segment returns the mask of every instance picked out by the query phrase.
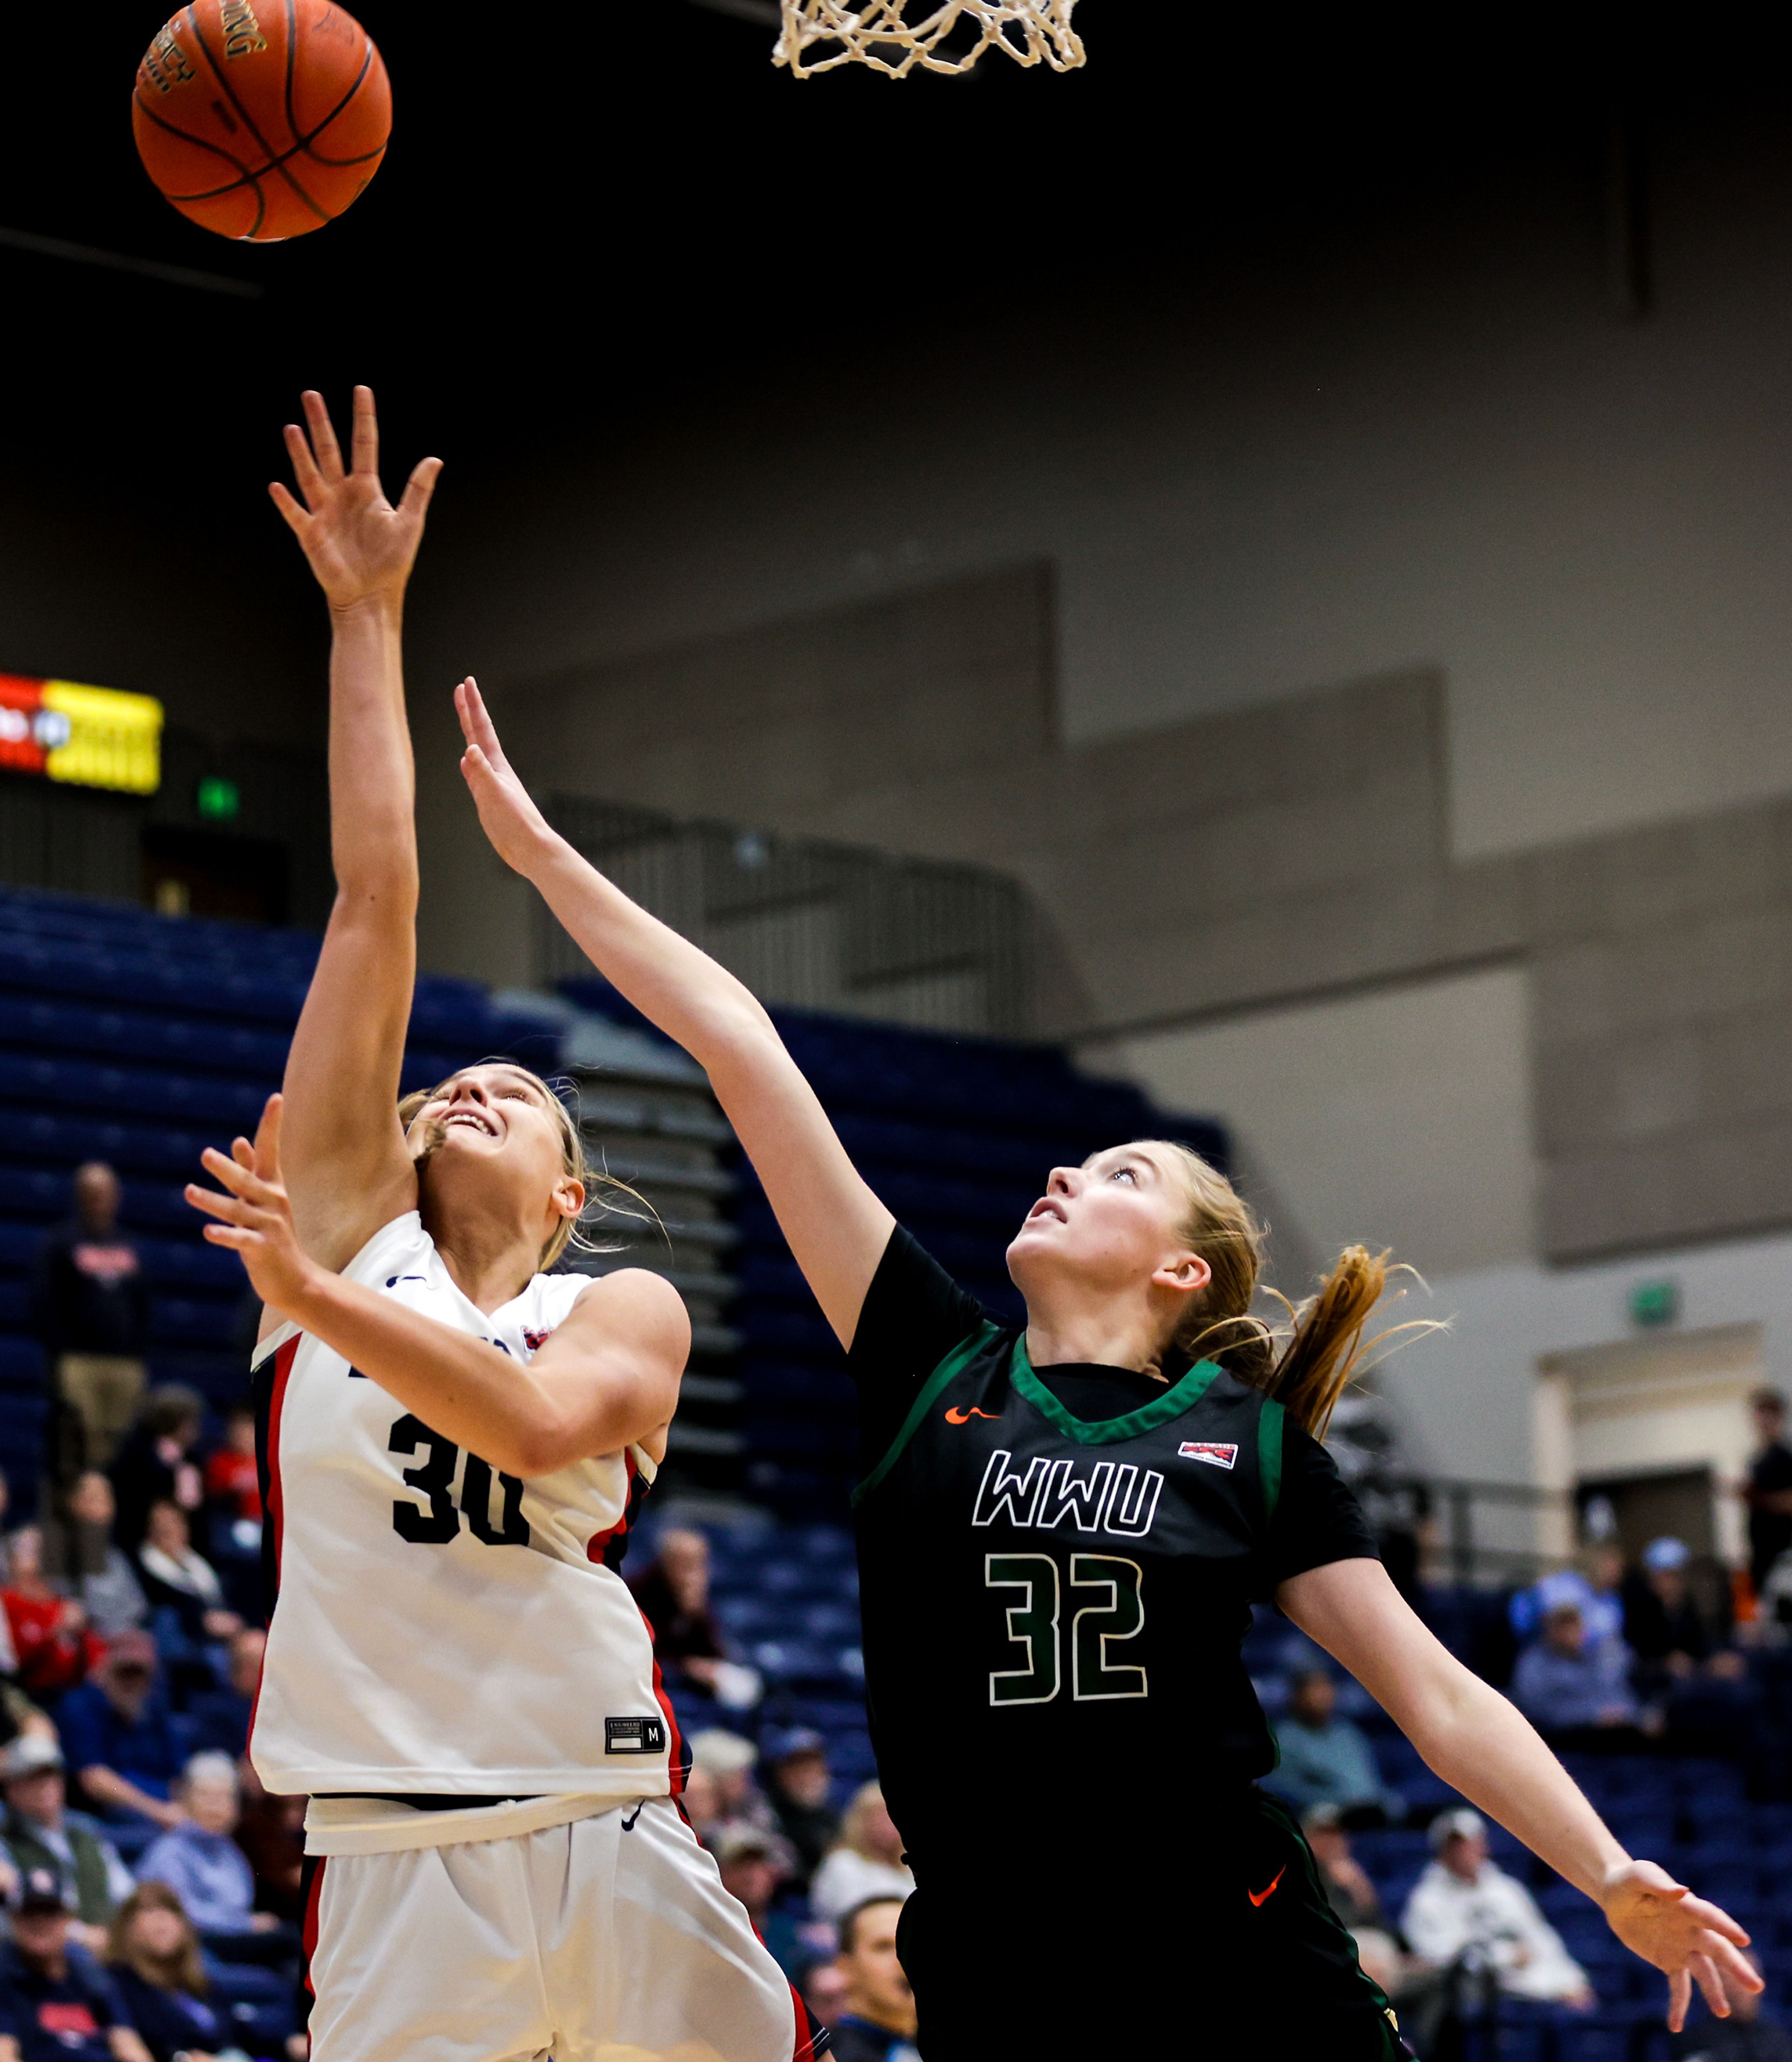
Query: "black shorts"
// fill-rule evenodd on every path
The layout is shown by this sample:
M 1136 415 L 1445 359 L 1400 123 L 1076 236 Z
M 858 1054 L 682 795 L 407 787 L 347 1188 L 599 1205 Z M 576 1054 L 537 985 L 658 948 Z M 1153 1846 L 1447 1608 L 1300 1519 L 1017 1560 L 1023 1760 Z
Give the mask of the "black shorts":
M 965 1815 L 982 1835 L 974 1844 L 912 1857 L 918 1884 L 900 1920 L 897 1948 L 916 1996 L 922 2062 L 1086 2062 L 1108 2056 L 1194 2062 L 1394 2062 L 1408 2056 L 1383 1993 L 1361 1973 L 1352 1937 L 1334 1914 L 1297 1823 L 1277 1800 L 1252 1789 L 1220 1803 L 1166 1791 L 1134 1805 L 1139 1823 L 1115 1826 L 1113 1798 L 1046 1807 L 1052 1825 L 1004 1826 Z

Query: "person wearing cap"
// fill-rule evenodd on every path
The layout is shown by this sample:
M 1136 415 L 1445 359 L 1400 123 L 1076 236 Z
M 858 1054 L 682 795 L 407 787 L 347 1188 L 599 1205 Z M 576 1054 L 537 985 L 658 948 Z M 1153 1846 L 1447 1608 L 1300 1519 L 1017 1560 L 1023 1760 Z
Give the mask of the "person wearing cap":
M 167 1827 L 180 1821 L 181 1808 L 169 1800 L 184 1759 L 170 1713 L 157 1684 L 157 1650 L 150 1635 L 131 1630 L 116 1638 L 93 1679 L 68 1695 L 58 1711 L 64 1751 L 86 1802 L 109 1824 Z
M 118 1905 L 131 1893 L 134 1879 L 112 1844 L 85 1815 L 66 1810 L 66 1764 L 55 1740 L 33 1735 L 14 1739 L 0 1758 L 0 1787 L 4 1787 L 5 1813 L 0 1822 L 0 1841 L 21 1874 L 48 1871 L 57 1877 L 73 1912 L 72 1937 L 96 1953 L 100 1951 Z
M 738 1821 L 723 1824 L 712 1834 L 712 1850 L 716 1859 L 723 1887 L 744 1906 L 755 1931 L 788 1976 L 793 1976 L 814 1948 L 804 1937 L 796 1915 L 773 1904 L 788 1874 L 784 1844 L 781 1837 L 754 1823 Z
M 832 1802 L 832 1782 L 824 1736 L 814 1729 L 799 1727 L 770 1732 L 764 1741 L 767 1797 L 796 1859 L 792 1884 L 806 1895 L 810 1880 L 839 1833 L 840 1814 Z
M 1620 1639 L 1590 1639 L 1579 1606 L 1566 1602 L 1553 1606 L 1545 1615 L 1541 1636 L 1520 1655 L 1509 1692 L 1512 1700 L 1545 1737 L 1560 1743 L 1614 1744 L 1637 1726 L 1640 1710 L 1629 1680 L 1630 1653 Z
M 694 1767 L 706 1770 L 715 1787 L 714 1819 L 731 1824 L 749 1823 L 769 1835 L 777 1835 L 776 1818 L 754 1779 L 753 1771 L 760 1755 L 753 1743 L 722 1727 L 712 1727 L 696 1732 L 689 1741 Z
M 149 2052 L 129 2021 L 110 1979 L 87 1950 L 70 1937 L 73 1916 L 56 1872 L 34 1869 L 23 1878 L 10 1940 L 0 1948 L 0 2024 L 14 2034 L 22 2062 L 150 2062 Z
M 837 1963 L 846 1980 L 845 2011 L 833 2025 L 833 2062 L 920 2062 L 916 2045 L 917 2017 L 913 1992 L 897 1953 L 896 1935 L 904 1900 L 886 1896 L 863 1900 L 841 1916 Z
M 818 1917 L 837 1923 L 845 1912 L 876 1894 L 904 1900 L 914 1889 L 914 1877 L 904 1860 L 904 1841 L 892 1819 L 879 1783 L 869 1782 L 856 1792 L 843 1819 L 839 1838 L 817 1870 L 811 1887 L 811 1905 Z
M 1485 1820 L 1465 1807 L 1445 1812 L 1429 1828 L 1433 1857 L 1410 1895 L 1402 1917 L 1402 1929 L 1415 1954 L 1441 1968 L 1468 1956 L 1493 1972 L 1501 1990 L 1513 1996 L 1561 2004 L 1576 2010 L 1590 2009 L 1598 2001 L 1586 1976 L 1544 1917 L 1528 1890 L 1491 1862 Z
M 1375 1884 L 1353 1855 L 1341 1808 L 1335 1803 L 1325 1803 L 1313 1806 L 1302 1815 L 1301 1824 L 1331 1906 L 1346 1928 L 1381 1928 L 1387 1924 Z
M 1691 1551 L 1679 1538 L 1665 1534 L 1650 1541 L 1642 1554 L 1641 1571 L 1626 1587 L 1625 1635 L 1639 1663 L 1639 1683 L 1657 1690 L 1692 1676 L 1720 1645 L 1688 1580 Z

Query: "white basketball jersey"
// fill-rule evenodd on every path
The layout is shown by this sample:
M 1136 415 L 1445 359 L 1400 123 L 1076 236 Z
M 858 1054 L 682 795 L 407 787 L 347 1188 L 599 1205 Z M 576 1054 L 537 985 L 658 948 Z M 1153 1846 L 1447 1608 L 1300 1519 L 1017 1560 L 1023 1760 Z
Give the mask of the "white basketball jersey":
M 277 1590 L 250 1748 L 255 1769 L 271 1792 L 629 1799 L 680 1788 L 683 1754 L 670 1707 L 660 1692 L 647 1627 L 615 1566 L 655 1468 L 638 1446 L 527 1482 L 499 1472 L 436 1434 L 332 1349 L 288 1322 L 257 1349 L 255 1392 L 263 1417 L 265 1505 Z M 527 1361 L 588 1284 L 582 1277 L 536 1275 L 518 1298 L 488 1317 L 461 1294 L 414 1211 L 384 1226 L 342 1272 L 348 1278 Z

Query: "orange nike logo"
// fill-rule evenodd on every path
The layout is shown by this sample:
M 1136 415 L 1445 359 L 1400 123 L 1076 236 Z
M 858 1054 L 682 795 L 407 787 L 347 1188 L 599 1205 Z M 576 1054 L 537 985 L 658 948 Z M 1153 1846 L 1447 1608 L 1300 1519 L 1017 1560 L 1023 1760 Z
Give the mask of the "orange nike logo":
M 948 1409 L 944 1414 L 946 1422 L 955 1426 L 962 1426 L 974 1417 L 996 1421 L 997 1414 L 990 1414 L 974 1406 L 967 1410 L 956 1406 Z
M 1285 1873 L 1285 1863 L 1265 1888 L 1260 1892 L 1246 1891 L 1253 1907 L 1261 1907 L 1275 1891 Z

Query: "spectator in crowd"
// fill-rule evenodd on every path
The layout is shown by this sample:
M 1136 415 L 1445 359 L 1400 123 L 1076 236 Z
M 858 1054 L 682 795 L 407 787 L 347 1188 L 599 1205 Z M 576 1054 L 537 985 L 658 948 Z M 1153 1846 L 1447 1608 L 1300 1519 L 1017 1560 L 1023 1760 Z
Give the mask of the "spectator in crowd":
M 1725 1972 L 1723 1990 L 1731 2012 L 1726 2020 L 1710 2016 L 1675 2036 L 1672 2051 L 1676 2062 L 1792 2062 L 1792 2037 L 1766 2011 L 1762 1994 L 1745 1991 Z M 1759 1973 L 1762 1964 L 1753 1950 L 1742 1951 Z
M 788 1976 L 801 1967 L 808 1952 L 793 1915 L 775 1908 L 773 1901 L 787 1872 L 777 1837 L 749 1823 L 734 1822 L 723 1824 L 715 1833 L 713 1847 L 724 1887 L 742 1904 L 767 1947 Z
M 59 1573 L 72 1587 L 102 1639 L 110 1639 L 126 1629 L 145 1625 L 149 1606 L 133 1567 L 113 1537 L 117 1506 L 109 1477 L 94 1469 L 78 1475 L 66 1498 L 66 1518 L 59 1528 Z
M 187 1515 L 172 1499 L 160 1499 L 151 1506 L 138 1559 L 143 1588 L 153 1613 L 168 1613 L 183 1639 L 196 1651 L 208 1643 L 228 1639 L 241 1629 L 242 1619 L 226 1607 L 220 1580 L 208 1561 L 192 1546 Z
M 226 2021 L 205 2001 L 208 1984 L 196 1932 L 175 1892 L 160 1882 L 146 1882 L 135 1889 L 119 1909 L 106 1945 L 105 1958 L 124 2011 L 155 2062 L 214 2062 L 221 2050 L 235 2045 Z
M 34 1298 L 38 1329 L 54 1373 L 58 1398 L 74 1414 L 75 1439 L 54 1441 L 51 1479 L 64 1486 L 83 1466 L 106 1467 L 142 1401 L 146 1380 L 143 1357 L 147 1342 L 149 1301 L 137 1247 L 117 1225 L 122 1190 L 114 1172 L 96 1161 L 78 1168 L 74 1178 L 74 1215 L 46 1235 L 39 1251 Z
M 145 1632 L 127 1631 L 114 1640 L 93 1679 L 68 1695 L 59 1711 L 64 1751 L 85 1801 L 109 1824 L 130 1828 L 173 1827 L 182 1815 L 170 1795 L 183 1764 L 176 1730 L 158 1682 L 155 1642 Z
M 1381 1824 L 1398 1809 L 1397 1801 L 1382 1786 L 1369 1739 L 1353 1722 L 1336 1714 L 1337 1687 L 1329 1671 L 1317 1665 L 1302 1670 L 1292 1681 L 1289 1710 L 1276 1729 L 1280 1755 L 1277 1768 L 1265 1783 L 1301 1812 L 1320 1803 L 1334 1804 L 1353 1825 Z
M 58 1593 L 43 1573 L 42 1535 L 35 1526 L 26 1526 L 12 1534 L 10 1581 L 0 1594 L 17 1662 L 19 1686 L 34 1699 L 53 1699 L 74 1688 L 99 1662 L 104 1650 L 81 1604 Z
M 223 1443 L 206 1460 L 202 1479 L 209 1509 L 214 1518 L 228 1526 L 246 1524 L 254 1528 L 256 1538 L 245 1544 L 258 1544 L 263 1513 L 256 1454 L 255 1414 L 251 1406 L 239 1403 L 226 1414 Z
M 303 1920 L 304 1822 L 307 1799 L 303 1795 L 270 1793 L 263 1787 L 249 1761 L 241 1760 L 242 1807 L 236 1839 L 255 1871 L 256 1906 L 295 1926 Z
M 903 1900 L 883 1896 L 861 1901 L 840 1917 L 838 1964 L 846 1980 L 845 2010 L 835 2025 L 832 2052 L 836 2062 L 918 2062 L 916 2005 L 913 1993 L 896 1952 L 896 1930 Z
M 766 1795 L 796 1859 L 792 1883 L 805 1893 L 814 1873 L 839 1832 L 840 1815 L 832 1803 L 832 1782 L 823 1735 L 812 1729 L 800 1727 L 772 1734 L 765 1743 Z
M 71 1914 L 55 1874 L 34 1871 L 24 1879 L 10 1941 L 0 1949 L 0 2025 L 14 2031 L 22 2062 L 151 2062 L 147 2050 L 127 2020 L 112 1983 L 99 1964 L 70 1936 Z
M 241 1811 L 236 1766 L 228 1757 L 212 1751 L 194 1755 L 183 1772 L 176 1795 L 185 1815 L 146 1848 L 136 1867 L 139 1882 L 164 1883 L 177 1894 L 186 1912 L 202 1935 L 226 1936 L 276 1930 L 279 1922 L 272 1915 L 254 1911 L 255 1883 L 252 1866 L 234 1839 Z
M 260 1682 L 266 1646 L 266 1634 L 258 1627 L 245 1627 L 237 1630 L 230 1643 L 227 1682 L 193 1695 L 187 1703 L 186 1716 L 195 1747 L 222 1753 L 237 1762 L 247 1753 L 250 1722 Z
M 1622 1731 L 1634 1732 L 1640 1711 L 1629 1682 L 1630 1653 L 1620 1638 L 1589 1639 L 1581 1609 L 1571 1602 L 1555 1604 L 1545 1615 L 1541 1635 L 1520 1656 L 1511 1687 L 1512 1699 L 1538 1729 L 1557 1743 L 1615 1743 Z
M 1586 1549 L 1589 1569 L 1570 1568 L 1553 1571 L 1513 1596 L 1508 1609 L 1512 1630 L 1520 1641 L 1526 1643 L 1538 1635 L 1549 1611 L 1570 1604 L 1579 1611 L 1589 1642 L 1595 1645 L 1623 1634 L 1623 1607 L 1621 1591 L 1622 1556 L 1614 1543 L 1600 1542 Z
M 204 1493 L 202 1472 L 191 1455 L 202 1427 L 204 1406 L 197 1393 L 180 1385 L 166 1385 L 151 1392 L 110 1470 L 116 1498 L 115 1530 L 119 1545 L 134 1554 L 145 1538 L 151 1506 L 160 1501 L 172 1502 L 190 1517 L 202 1507 Z
M 1691 1551 L 1679 1538 L 1663 1535 L 1651 1541 L 1642 1554 L 1641 1570 L 1627 1587 L 1625 1635 L 1637 1659 L 1638 1687 L 1657 1692 L 1688 1679 L 1703 1667 L 1713 1667 L 1718 1677 L 1737 1675 L 1739 1659 L 1726 1647 L 1727 1623 L 1714 1623 L 1702 1609 L 1688 1579 Z
M 914 1888 L 914 1878 L 903 1860 L 903 1841 L 891 1818 L 879 1783 L 869 1782 L 856 1794 L 843 1819 L 839 1839 L 818 1867 L 811 1885 L 811 1905 L 817 1917 L 837 1924 L 845 1912 L 875 1896 L 905 1899 Z
M 1465 1807 L 1443 1813 L 1431 1826 L 1429 1837 L 1434 1856 L 1409 1897 L 1401 1926 L 1413 1952 L 1441 1968 L 1471 1954 L 1492 1971 L 1501 1988 L 1513 1996 L 1560 2003 L 1577 2010 L 1591 2009 L 1597 2000 L 1585 1973 L 1572 1959 L 1525 1888 L 1490 1861 L 1485 1823 L 1477 1813 Z
M 693 1830 L 701 1844 L 712 1847 L 712 1832 L 726 1821 L 716 1779 L 706 1764 L 695 1760 L 688 1775 L 680 1801 Z
M 1353 1855 L 1341 1807 L 1334 1803 L 1313 1805 L 1302 1815 L 1301 1825 L 1332 1908 L 1346 1928 L 1382 1928 L 1385 1924 L 1379 1896 L 1371 1879 Z
M 131 1875 L 102 1830 L 82 1815 L 66 1810 L 65 1763 L 55 1741 L 27 1735 L 13 1742 L 0 1760 L 0 1786 L 3 1786 L 5 1814 L 0 1823 L 0 1839 L 20 1875 L 47 1871 L 57 1877 L 72 1915 L 71 1936 L 92 1952 L 102 1952 L 115 1910 L 134 1887 Z
M 633 1587 L 636 1602 L 653 1629 L 655 1654 L 663 1671 L 675 1678 L 682 1676 L 713 1697 L 716 1693 L 720 1667 L 726 1657 L 720 1631 L 709 1605 L 710 1552 L 706 1537 L 696 1530 L 676 1526 L 660 1534 L 655 1558 Z
M 759 1752 L 752 1742 L 724 1727 L 703 1728 L 691 1740 L 694 1767 L 706 1769 L 716 1787 L 716 1818 L 732 1823 L 751 1823 L 768 1834 L 777 1833 L 777 1819 L 752 1777 Z
M 1758 1445 L 1740 1493 L 1748 1511 L 1750 1576 L 1757 1594 L 1762 1591 L 1773 1564 L 1792 1546 L 1792 1449 L 1785 1442 L 1786 1402 L 1778 1390 L 1764 1386 L 1754 1393 L 1751 1405 Z
M 817 1955 L 807 1962 L 796 1979 L 796 1987 L 812 2015 L 825 2027 L 833 2028 L 845 2009 L 846 1979 L 835 1955 Z

